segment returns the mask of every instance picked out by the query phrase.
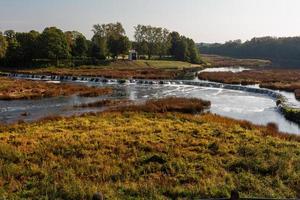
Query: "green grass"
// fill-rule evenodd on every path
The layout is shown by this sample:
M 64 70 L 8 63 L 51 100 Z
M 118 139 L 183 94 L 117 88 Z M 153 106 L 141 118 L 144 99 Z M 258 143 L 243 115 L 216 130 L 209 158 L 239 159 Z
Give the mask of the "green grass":
M 97 191 L 102 192 L 107 199 L 189 199 L 201 197 L 227 197 L 232 189 L 238 189 L 243 197 L 295 197 L 300 191 L 300 144 L 294 137 L 282 136 L 264 127 L 255 126 L 245 122 L 241 122 L 209 114 L 201 115 L 193 115 L 174 113 L 159 114 L 155 113 L 129 112 L 120 113 L 113 112 L 71 118 L 37 122 L 32 124 L 19 124 L 0 127 L 0 199 L 88 199 Z

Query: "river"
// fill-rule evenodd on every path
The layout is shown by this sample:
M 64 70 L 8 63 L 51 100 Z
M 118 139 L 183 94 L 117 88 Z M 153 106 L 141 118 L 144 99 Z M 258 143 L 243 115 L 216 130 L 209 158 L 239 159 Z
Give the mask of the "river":
M 200 80 L 189 81 L 187 85 L 184 81 L 173 81 L 161 83 L 152 81 L 133 81 L 122 84 L 118 83 L 117 80 L 99 81 L 98 79 L 84 78 L 77 80 L 70 79 L 61 81 L 77 84 L 82 84 L 90 86 L 111 86 L 115 88 L 117 92 L 112 95 L 93 98 L 87 98 L 75 96 L 65 97 L 58 97 L 34 100 L 24 100 L 0 101 L 0 123 L 12 123 L 20 120 L 25 121 L 32 121 L 49 116 L 53 115 L 70 116 L 76 114 L 80 114 L 88 112 L 96 112 L 105 110 L 105 108 L 74 108 L 75 105 L 97 101 L 97 100 L 110 98 L 115 99 L 120 98 L 129 99 L 135 101 L 144 101 L 153 98 L 161 98 L 170 96 L 181 97 L 193 97 L 211 101 L 212 104 L 210 112 L 220 115 L 236 119 L 247 120 L 255 124 L 261 125 L 265 125 L 271 122 L 278 124 L 279 130 L 286 133 L 300 134 L 300 127 L 295 123 L 288 121 L 284 117 L 279 111 L 276 105 L 276 99 L 269 96 L 270 95 L 232 89 L 198 86 Z M 294 99 L 292 93 L 281 92 L 277 91 L 288 97 L 293 104 L 300 105 L 298 101 Z M 40 80 L 41 76 L 33 77 L 26 77 L 35 80 Z M 57 77 L 54 81 L 59 84 L 61 80 Z M 53 78 L 42 77 L 45 80 L 53 80 Z M 19 75 L 17 78 L 27 78 Z M 257 86 L 249 86 L 254 88 Z

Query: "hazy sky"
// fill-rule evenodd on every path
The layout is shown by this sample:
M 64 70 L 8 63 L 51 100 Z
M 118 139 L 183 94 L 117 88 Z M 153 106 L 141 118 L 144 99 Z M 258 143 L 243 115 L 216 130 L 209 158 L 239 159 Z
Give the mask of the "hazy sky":
M 91 35 L 92 24 L 114 22 L 118 21 L 122 22 L 128 35 L 132 38 L 133 34 L 133 25 L 142 24 L 166 27 L 170 30 L 175 30 L 187 36 L 191 37 L 197 42 L 223 42 L 228 40 L 239 39 L 245 40 L 257 36 L 296 36 L 300 35 L 300 0 L 0 0 L 0 30 L 13 29 L 19 31 L 28 31 L 32 29 L 41 31 L 47 26 L 56 26 L 64 30 L 77 30 L 83 33 L 90 39 Z

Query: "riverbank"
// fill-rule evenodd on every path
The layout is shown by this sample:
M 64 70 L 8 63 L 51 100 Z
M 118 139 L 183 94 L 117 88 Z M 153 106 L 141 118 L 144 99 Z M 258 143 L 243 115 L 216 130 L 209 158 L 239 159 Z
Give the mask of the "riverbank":
M 201 54 L 203 61 L 207 63 L 207 67 L 232 67 L 236 66 L 243 67 L 251 68 L 262 67 L 267 67 L 272 65 L 271 61 L 259 59 L 240 59 L 222 56 L 217 55 Z
M 278 133 L 275 126 L 271 124 L 267 127 L 253 125 L 248 122 L 234 120 L 210 114 L 194 115 L 169 112 L 161 113 L 136 111 L 110 112 L 98 114 L 90 114 L 79 117 L 49 119 L 29 124 L 24 123 L 0 127 L 0 196 L 7 199 L 16 198 L 39 198 L 88 199 L 96 192 L 100 192 L 108 199 L 125 199 L 134 198 L 157 199 L 165 198 L 170 199 L 183 198 L 228 197 L 231 190 L 238 189 L 243 197 L 259 196 L 264 197 L 295 197 L 299 190 L 298 186 L 300 174 L 299 165 L 300 142 L 298 137 Z
M 236 73 L 228 72 L 203 72 L 198 75 L 199 79 L 203 80 L 207 80 L 229 84 L 237 84 L 248 85 L 259 84 L 261 88 L 266 88 L 276 90 L 281 90 L 291 92 L 297 92 L 300 87 L 300 70 L 283 70 L 285 69 L 278 70 L 272 69 L 274 70 L 260 70 L 256 69 L 256 70 L 245 71 Z M 299 95 L 299 92 L 296 93 Z
M 48 75 L 71 76 L 88 76 L 109 78 L 126 79 L 178 79 L 193 78 L 196 72 L 204 68 L 202 65 L 195 65 L 187 62 L 175 61 L 153 60 L 139 60 L 135 61 L 117 60 L 119 61 L 110 62 L 105 65 L 97 66 L 91 66 L 69 67 L 48 67 L 44 68 L 24 69 L 12 69 L 2 68 L 2 71 L 7 72 L 14 73 L 37 74 Z
M 47 98 L 51 97 L 64 96 L 76 95 L 84 97 L 94 97 L 108 94 L 112 93 L 112 89 L 107 87 L 108 88 L 103 88 L 89 87 L 81 85 L 67 84 L 61 84 L 49 83 L 41 81 L 34 81 L 17 79 L 13 79 L 4 77 L 0 77 L 0 100 L 11 100 L 30 99 Z

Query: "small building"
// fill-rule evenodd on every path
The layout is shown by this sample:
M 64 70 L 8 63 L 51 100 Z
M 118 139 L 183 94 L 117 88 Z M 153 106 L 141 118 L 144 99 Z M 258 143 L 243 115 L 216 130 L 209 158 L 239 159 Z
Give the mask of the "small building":
M 136 50 L 130 50 L 129 53 L 128 59 L 132 61 L 135 60 L 137 60 L 138 56 L 138 54 Z

